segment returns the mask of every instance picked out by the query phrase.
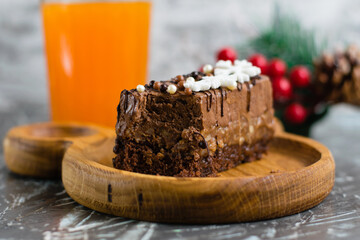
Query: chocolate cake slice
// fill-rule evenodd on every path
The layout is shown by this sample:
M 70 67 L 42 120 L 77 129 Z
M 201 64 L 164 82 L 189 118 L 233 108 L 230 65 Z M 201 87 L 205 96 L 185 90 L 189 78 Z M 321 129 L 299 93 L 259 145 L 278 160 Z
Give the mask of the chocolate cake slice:
M 125 90 L 121 93 L 116 128 L 117 137 L 114 152 L 117 156 L 113 160 L 114 167 L 120 169 L 147 174 L 186 177 L 198 177 L 215 176 L 219 172 L 236 166 L 241 163 L 254 161 L 261 158 L 274 134 L 274 125 L 271 82 L 268 77 L 260 75 L 260 70 L 247 62 L 236 60 L 234 64 L 229 61 L 219 61 L 214 69 L 211 65 L 206 65 L 203 72 L 195 72 L 185 75 L 180 75 L 167 81 L 157 82 L 153 81 L 149 84 L 129 91 Z

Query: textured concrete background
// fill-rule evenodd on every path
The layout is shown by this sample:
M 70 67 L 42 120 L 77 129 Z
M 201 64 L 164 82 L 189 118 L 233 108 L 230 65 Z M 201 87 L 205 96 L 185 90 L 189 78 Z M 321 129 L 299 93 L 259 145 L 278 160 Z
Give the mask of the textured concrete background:
M 289 0 L 268 1 L 264 0 L 154 0 L 152 19 L 149 65 L 149 79 L 165 79 L 174 75 L 191 71 L 198 68 L 202 63 L 213 62 L 216 50 L 225 45 L 235 46 L 256 35 L 259 30 L 269 25 L 273 12 L 275 2 L 278 2 L 283 10 L 298 17 L 306 28 L 315 29 L 319 36 L 328 40 L 330 47 L 341 45 L 351 42 L 360 43 L 360 0 L 305 0 L 301 1 Z M 38 111 L 36 120 L 43 121 L 48 119 L 47 87 L 41 16 L 40 11 L 40 0 L 0 0 L 0 122 L 4 127 L 0 129 L 0 138 L 4 137 L 4 132 L 7 127 L 28 122 L 29 114 Z M 15 122 L 7 122 L 2 116 L 13 114 L 12 109 L 17 109 L 18 115 Z
M 191 71 L 203 63 L 213 62 L 216 50 L 225 45 L 236 45 L 255 35 L 262 28 L 267 26 L 271 18 L 275 1 L 257 0 L 248 1 L 244 0 L 154 0 L 153 8 L 150 50 L 149 79 L 164 79 L 179 73 Z M 24 100 L 31 99 L 33 103 L 42 103 L 47 101 L 46 75 L 43 47 L 42 25 L 39 4 L 41 0 L 0 0 L 0 111 L 6 110 Z M 279 0 L 279 4 L 285 11 L 297 16 L 306 27 L 316 29 L 320 37 L 326 36 L 332 47 L 339 43 L 360 42 L 360 0 L 307 0 L 299 1 Z

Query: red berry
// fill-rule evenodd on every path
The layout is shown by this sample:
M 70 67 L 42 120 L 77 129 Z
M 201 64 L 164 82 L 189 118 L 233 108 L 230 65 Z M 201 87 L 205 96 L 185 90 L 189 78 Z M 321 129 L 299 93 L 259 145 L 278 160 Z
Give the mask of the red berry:
M 276 58 L 270 61 L 268 68 L 268 74 L 272 77 L 280 77 L 284 75 L 286 71 L 287 67 L 285 62 L 283 60 Z
M 290 123 L 295 124 L 299 124 L 303 123 L 306 119 L 307 115 L 307 111 L 306 111 L 305 107 L 298 103 L 292 103 L 286 108 L 285 113 L 285 119 Z
M 308 69 L 304 66 L 296 66 L 294 67 L 293 67 L 290 74 L 290 78 L 294 86 L 297 87 L 301 88 L 306 87 L 309 85 L 310 81 L 310 73 Z
M 248 61 L 252 63 L 255 66 L 259 67 L 261 69 L 261 73 L 263 74 L 267 74 L 268 63 L 266 57 L 264 55 L 260 54 L 252 54 L 248 59 Z
M 237 53 L 233 48 L 229 47 L 225 47 L 221 49 L 220 49 L 217 54 L 217 60 L 229 60 L 233 62 L 237 59 Z
M 283 77 L 277 77 L 272 80 L 273 94 L 275 100 L 278 101 L 284 101 L 289 100 L 292 96 L 293 91 L 292 90 L 292 86 L 289 80 Z

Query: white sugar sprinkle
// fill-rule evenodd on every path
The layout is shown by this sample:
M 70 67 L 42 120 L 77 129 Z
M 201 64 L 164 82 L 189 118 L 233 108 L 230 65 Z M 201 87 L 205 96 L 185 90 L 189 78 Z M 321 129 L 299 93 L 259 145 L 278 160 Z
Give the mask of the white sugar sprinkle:
M 187 78 L 184 87 L 189 88 L 194 92 L 203 91 L 211 89 L 216 89 L 220 87 L 226 87 L 231 90 L 235 90 L 237 86 L 237 82 L 243 83 L 245 82 L 249 82 L 251 77 L 261 74 L 260 68 L 254 66 L 249 62 L 245 60 L 235 60 L 233 65 L 231 61 L 225 61 L 221 60 L 216 63 L 214 71 L 215 76 L 207 76 L 203 77 L 200 81 L 197 81 L 192 77 Z M 211 72 L 213 67 L 210 64 L 208 68 L 209 70 L 211 66 Z M 205 73 L 206 64 L 203 69 Z

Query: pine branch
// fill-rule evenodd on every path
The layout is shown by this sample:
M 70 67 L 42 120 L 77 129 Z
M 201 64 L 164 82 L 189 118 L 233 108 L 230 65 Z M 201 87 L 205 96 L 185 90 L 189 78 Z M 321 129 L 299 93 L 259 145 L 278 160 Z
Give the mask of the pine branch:
M 269 29 L 264 31 L 257 37 L 249 41 L 247 45 L 239 49 L 239 52 L 248 54 L 252 52 L 258 52 L 263 54 L 269 58 L 277 57 L 282 59 L 287 63 L 289 68 L 295 65 L 306 65 L 309 69 L 313 69 L 312 63 L 314 58 L 320 54 L 326 45 L 324 41 L 319 45 L 316 40 L 314 32 L 303 28 L 297 19 L 281 13 L 278 7 L 275 7 L 275 16 L 272 25 Z

